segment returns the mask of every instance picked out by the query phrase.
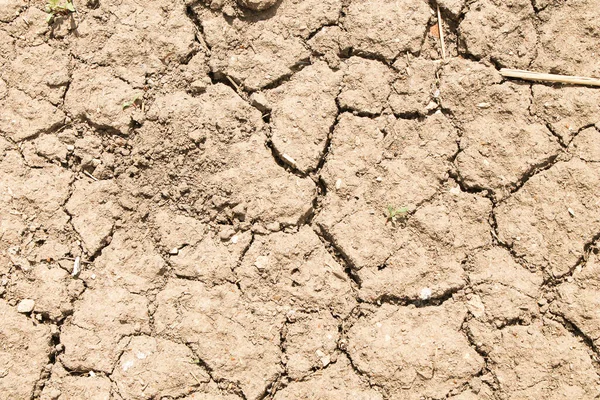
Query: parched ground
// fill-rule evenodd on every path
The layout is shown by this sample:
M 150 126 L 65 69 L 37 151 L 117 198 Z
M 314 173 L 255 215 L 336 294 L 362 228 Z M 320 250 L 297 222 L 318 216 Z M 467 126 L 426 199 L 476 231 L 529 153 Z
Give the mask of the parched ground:
M 76 12 L 47 19 L 43 0 L 0 0 L 0 399 L 80 400 L 437 399 L 600 399 L 600 256 L 596 250 L 600 234 L 600 89 L 506 81 L 497 71 L 503 67 L 600 77 L 600 3 L 596 0 L 439 0 L 448 56 L 442 60 L 435 2 L 420 0 L 85 0 L 75 1 Z M 391 221 L 388 208 L 408 211 Z

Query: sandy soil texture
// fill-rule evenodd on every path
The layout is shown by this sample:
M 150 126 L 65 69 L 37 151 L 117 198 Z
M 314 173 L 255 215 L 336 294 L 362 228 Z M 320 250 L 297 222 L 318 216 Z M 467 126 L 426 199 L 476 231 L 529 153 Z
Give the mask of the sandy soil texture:
M 45 0 L 0 0 L 0 400 L 253 400 L 600 399 L 600 89 L 505 80 L 498 72 L 503 67 L 600 78 L 600 4 L 598 0 L 177 0 L 74 0 L 75 12 L 58 8 L 48 21 Z M 442 60 L 437 5 L 443 24 L 447 58 Z

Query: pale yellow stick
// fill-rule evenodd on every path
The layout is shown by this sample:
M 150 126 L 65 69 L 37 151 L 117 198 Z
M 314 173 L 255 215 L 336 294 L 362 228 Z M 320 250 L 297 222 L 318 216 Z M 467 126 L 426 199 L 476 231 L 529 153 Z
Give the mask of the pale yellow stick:
M 585 77 L 552 74 L 540 73 L 522 70 L 516 70 L 503 68 L 498 72 L 505 77 L 516 78 L 526 80 L 545 82 L 565 83 L 566 84 L 581 85 L 596 86 L 600 87 L 600 79 Z
M 443 27 L 440 10 L 439 5 L 437 7 L 437 11 L 438 25 L 440 38 L 441 46 L 442 57 L 444 61 L 446 59 L 445 48 L 444 38 Z

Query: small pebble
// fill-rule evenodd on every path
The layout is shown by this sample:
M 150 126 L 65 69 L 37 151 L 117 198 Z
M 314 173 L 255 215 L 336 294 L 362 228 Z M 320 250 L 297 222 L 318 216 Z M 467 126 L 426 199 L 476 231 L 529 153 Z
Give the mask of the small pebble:
M 258 256 L 255 262 L 255 266 L 258 270 L 262 272 L 263 271 L 268 267 L 269 261 L 269 257 L 267 256 Z
M 228 226 L 223 228 L 222 229 L 219 234 L 221 240 L 226 241 L 228 240 L 235 235 L 235 231 L 232 227 Z
M 20 313 L 28 313 L 32 312 L 35 306 L 35 301 L 31 299 L 22 299 L 24 300 L 20 301 L 17 307 L 17 311 Z
M 76 277 L 80 274 L 81 269 L 80 267 L 81 263 L 80 258 L 81 257 L 77 256 L 74 261 L 73 270 L 72 268 L 71 276 Z
M 280 223 L 275 221 L 266 225 L 266 227 L 269 231 L 273 232 L 277 232 L 281 230 L 281 226 Z
M 432 291 L 430 288 L 426 287 L 420 290 L 420 299 L 422 300 L 426 300 L 430 299 L 432 295 Z
M 282 156 L 282 157 L 287 163 L 293 167 L 297 166 L 296 165 L 296 161 L 290 156 L 284 153 Z
M 169 253 L 171 255 L 177 255 L 179 251 L 178 248 L 174 248 L 170 250 Z
M 538 304 L 539 306 L 543 306 L 547 304 L 549 302 L 544 298 L 540 298 L 542 299 L 538 300 Z

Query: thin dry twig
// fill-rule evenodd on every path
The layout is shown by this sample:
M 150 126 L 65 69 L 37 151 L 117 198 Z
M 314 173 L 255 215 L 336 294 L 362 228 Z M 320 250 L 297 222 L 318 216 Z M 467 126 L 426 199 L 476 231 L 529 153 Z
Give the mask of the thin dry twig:
M 84 169 L 83 173 L 95 181 L 98 181 L 98 179 L 86 171 Z
M 515 78 L 532 81 L 546 82 L 570 84 L 575 85 L 600 86 L 600 79 L 588 77 L 584 77 L 552 74 L 541 73 L 523 70 L 518 70 L 502 68 L 499 72 L 502 76 L 510 78 Z
M 200 380 L 198 378 L 193 372 L 189 371 L 189 372 L 193 378 L 197 381 L 198 385 L 202 386 L 202 384 Z
M 76 259 L 77 258 L 67 257 L 62 257 L 58 259 L 61 260 L 66 260 L 75 261 Z M 91 262 L 93 261 L 88 261 L 81 259 L 80 258 L 80 263 L 89 264 L 93 263 Z
M 442 58 L 444 60 L 446 59 L 445 46 L 444 38 L 443 27 L 440 10 L 439 5 L 437 5 L 437 12 L 438 24 L 440 39 L 441 46 Z
M 243 97 L 243 93 L 240 87 L 230 76 L 226 75 L 226 77 L 230 83 L 234 86 L 237 92 L 240 97 Z

